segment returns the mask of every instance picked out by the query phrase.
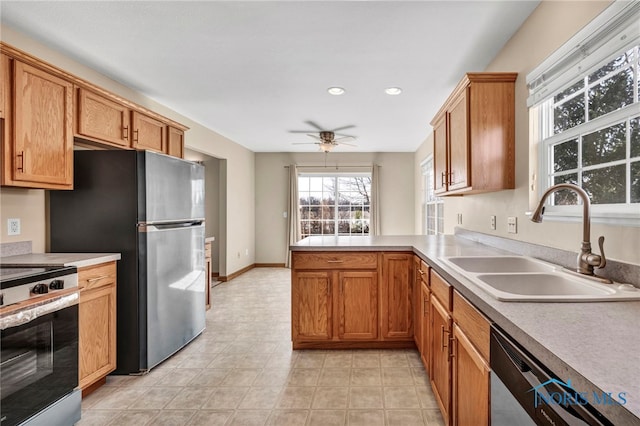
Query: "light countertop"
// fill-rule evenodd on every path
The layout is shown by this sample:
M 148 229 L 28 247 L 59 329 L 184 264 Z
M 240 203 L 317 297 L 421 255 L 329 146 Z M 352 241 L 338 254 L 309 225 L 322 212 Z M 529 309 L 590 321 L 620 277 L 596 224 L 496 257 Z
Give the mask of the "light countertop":
M 66 266 L 85 267 L 107 262 L 115 261 L 121 259 L 120 253 L 33 253 L 28 254 L 0 257 L 0 264 L 8 266 L 30 266 L 34 267 L 51 266 Z
M 439 258 L 450 256 L 499 255 L 512 253 L 451 235 L 431 236 L 319 237 L 309 237 L 290 247 L 292 251 L 368 251 L 412 251 L 425 261 L 491 320 L 510 335 L 543 364 L 563 380 L 570 380 L 574 388 L 580 391 L 617 394 L 625 391 L 627 403 L 623 406 L 599 404 L 596 408 L 615 424 L 640 424 L 640 360 L 640 301 L 563 303 L 519 302 L 502 302 L 495 299 L 463 275 L 445 265 Z

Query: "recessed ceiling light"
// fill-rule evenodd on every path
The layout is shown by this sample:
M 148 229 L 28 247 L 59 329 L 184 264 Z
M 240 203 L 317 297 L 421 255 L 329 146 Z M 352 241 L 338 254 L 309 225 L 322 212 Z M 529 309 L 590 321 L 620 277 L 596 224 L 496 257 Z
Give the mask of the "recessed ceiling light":
M 402 93 L 402 89 L 398 87 L 389 87 L 385 89 L 385 93 L 389 95 L 398 95 Z
M 338 96 L 343 94 L 345 93 L 345 89 L 340 87 L 331 87 L 326 90 L 332 95 Z

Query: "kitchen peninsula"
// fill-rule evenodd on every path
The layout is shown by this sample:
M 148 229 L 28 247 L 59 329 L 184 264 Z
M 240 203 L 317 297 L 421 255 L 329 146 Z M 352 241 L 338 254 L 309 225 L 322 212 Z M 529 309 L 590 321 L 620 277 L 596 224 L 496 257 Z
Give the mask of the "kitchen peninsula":
M 327 298 L 318 297 L 315 301 L 326 310 L 329 324 L 333 313 L 339 311 L 339 306 L 332 310 L 333 302 L 350 274 L 368 271 L 377 286 L 371 283 L 365 299 L 359 306 L 384 304 L 385 292 L 386 262 L 365 264 L 360 268 L 352 264 L 354 254 L 382 257 L 400 253 L 413 256 L 417 262 L 410 261 L 411 269 L 405 272 L 406 282 L 405 292 L 413 304 L 420 300 L 412 292 L 412 283 L 417 272 L 413 265 L 424 262 L 434 275 L 450 284 L 458 300 L 466 300 L 488 321 L 506 332 L 526 350 L 564 381 L 570 380 L 574 389 L 586 392 L 609 393 L 614 396 L 624 391 L 626 398 L 625 404 L 602 405 L 597 408 L 615 424 L 640 424 L 640 390 L 636 379 L 640 376 L 640 365 L 635 361 L 640 350 L 640 339 L 631 337 L 637 336 L 637 321 L 640 311 L 640 302 L 539 303 L 503 302 L 496 300 L 462 274 L 449 267 L 440 258 L 450 256 L 484 256 L 507 255 L 514 253 L 453 235 L 432 236 L 322 237 L 309 237 L 291 246 L 293 263 L 292 270 L 292 337 L 296 348 L 298 318 L 297 295 L 302 290 L 299 286 L 315 283 L 316 288 L 327 293 Z M 381 309 L 370 308 L 371 315 L 377 317 L 374 324 L 370 326 L 370 338 L 347 336 L 344 347 L 384 347 L 385 321 L 379 315 Z M 303 347 L 339 347 L 340 336 L 329 335 L 315 337 L 320 343 Z M 306 265 L 296 260 L 310 254 L 323 257 L 330 266 Z M 352 343 L 359 340 L 376 342 L 370 346 Z M 340 317 L 335 329 L 344 330 L 343 318 Z M 366 288 L 363 277 L 353 280 L 359 283 L 359 288 Z M 400 307 L 411 315 L 412 306 Z M 314 301 L 311 296 L 306 296 L 306 302 Z M 398 271 L 394 271 L 394 280 L 398 279 Z M 391 338 L 391 343 L 397 345 L 397 339 Z M 379 295 L 378 302 L 370 300 Z M 326 284 L 320 284 L 324 275 Z M 411 332 L 416 328 L 410 323 Z M 403 343 L 414 344 L 405 339 Z

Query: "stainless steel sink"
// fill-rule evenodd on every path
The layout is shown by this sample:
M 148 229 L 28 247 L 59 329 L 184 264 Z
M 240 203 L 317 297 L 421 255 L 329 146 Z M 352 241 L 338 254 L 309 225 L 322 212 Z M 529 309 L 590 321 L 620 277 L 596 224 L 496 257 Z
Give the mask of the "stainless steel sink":
M 582 302 L 640 300 L 640 289 L 627 284 L 614 283 L 610 284 L 604 284 L 572 275 L 564 271 L 561 267 L 532 258 L 521 256 L 458 256 L 454 257 L 442 257 L 442 261 L 456 270 L 497 300 L 517 302 Z

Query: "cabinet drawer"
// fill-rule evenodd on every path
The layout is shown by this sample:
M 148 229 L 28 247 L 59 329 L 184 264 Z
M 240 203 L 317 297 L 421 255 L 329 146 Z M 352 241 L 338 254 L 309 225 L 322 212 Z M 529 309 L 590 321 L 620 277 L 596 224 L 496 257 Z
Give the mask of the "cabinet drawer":
M 490 322 L 472 305 L 462 296 L 457 291 L 453 291 L 453 316 L 454 320 L 464 332 L 464 333 L 484 358 L 485 360 L 489 360 L 490 330 Z
M 306 252 L 302 253 L 298 252 L 294 252 L 292 256 L 293 258 L 293 269 L 377 269 L 377 253 L 373 252 Z
M 88 289 L 100 287 L 115 283 L 117 275 L 116 268 L 116 262 L 110 262 L 78 269 L 78 283 L 79 289 Z
M 430 270 L 430 286 L 432 294 L 435 295 L 445 309 L 446 308 L 450 313 L 452 308 L 452 293 L 453 289 L 451 285 L 449 284 L 440 276 L 433 270 Z

